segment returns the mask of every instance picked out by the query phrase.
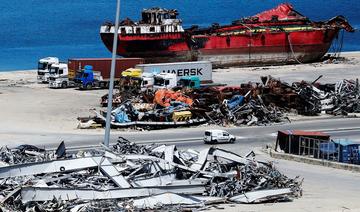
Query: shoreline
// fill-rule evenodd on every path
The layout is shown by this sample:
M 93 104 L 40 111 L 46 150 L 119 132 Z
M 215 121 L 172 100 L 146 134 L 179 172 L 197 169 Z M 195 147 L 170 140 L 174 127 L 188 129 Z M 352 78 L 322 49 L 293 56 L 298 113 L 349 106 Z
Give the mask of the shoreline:
M 23 69 L 5 70 L 1 70 L 0 68 L 0 73 L 7 72 L 13 72 L 30 71 L 37 71 L 37 69 L 35 68 L 31 68 L 27 69 Z M 356 55 L 360 55 L 360 50 L 358 51 L 344 51 L 340 52 L 340 58 L 344 53 L 347 56 Z M 268 67 L 266 66 L 261 65 L 259 66 L 247 66 L 250 67 Z M 236 66 L 236 68 L 246 68 L 246 66 L 242 67 L 240 66 Z M 269 67 L 276 66 L 280 66 L 278 65 L 268 65 Z M 332 54 L 334 52 L 329 52 L 324 55 L 328 54 Z M 319 62 L 313 62 L 316 63 L 321 63 L 321 61 Z M 312 63 L 304 63 L 307 64 L 314 64 Z M 292 65 L 297 65 L 295 64 L 289 64 Z M 283 66 L 288 66 L 286 65 L 280 65 Z M 222 68 L 220 69 L 224 69 L 226 68 Z M 34 65 L 36 62 L 35 60 Z M 230 68 L 232 68 L 231 66 Z

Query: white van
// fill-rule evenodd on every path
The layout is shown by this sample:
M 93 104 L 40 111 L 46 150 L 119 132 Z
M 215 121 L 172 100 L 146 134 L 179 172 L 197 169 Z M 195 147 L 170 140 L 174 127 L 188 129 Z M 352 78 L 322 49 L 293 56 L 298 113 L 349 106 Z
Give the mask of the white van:
M 235 142 L 236 138 L 234 135 L 232 135 L 226 131 L 222 130 L 206 130 L 204 134 L 204 143 L 210 143 L 227 142 L 231 143 Z

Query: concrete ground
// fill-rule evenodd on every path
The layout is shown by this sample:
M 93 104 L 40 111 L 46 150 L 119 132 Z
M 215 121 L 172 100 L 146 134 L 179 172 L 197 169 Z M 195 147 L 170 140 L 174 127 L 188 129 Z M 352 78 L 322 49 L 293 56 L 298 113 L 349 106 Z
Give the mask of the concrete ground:
M 46 85 L 36 83 L 36 71 L 20 71 L 18 72 L 0 72 L 0 146 L 7 145 L 13 145 L 27 143 L 31 144 L 36 141 L 43 141 L 48 144 L 54 142 L 58 142 L 63 138 L 67 138 L 79 141 L 93 135 L 103 136 L 103 129 L 87 130 L 77 130 L 77 116 L 90 116 L 89 109 L 95 108 L 99 109 L 100 98 L 107 90 L 80 91 L 72 89 L 48 89 Z M 226 206 L 226 211 L 360 211 L 360 202 L 358 201 L 360 192 L 360 175 L 352 172 L 282 160 L 274 160 L 277 167 L 286 174 L 293 177 L 299 175 L 304 179 L 304 194 L 302 198 L 286 203 Z M 295 65 L 242 68 L 216 69 L 213 74 L 214 81 L 236 85 L 250 81 L 260 82 L 260 76 L 269 75 L 290 82 L 302 80 L 314 81 L 319 75 L 324 75 L 320 82 L 335 82 L 341 79 L 353 79 L 360 76 L 360 53 L 348 53 L 342 55 L 346 57 L 346 61 L 336 61 L 332 63 L 301 64 Z M 248 143 L 243 145 L 222 145 L 221 147 L 243 153 L 260 146 Z M 254 128 L 248 137 L 256 137 L 260 128 Z M 112 131 L 115 135 L 127 134 L 131 136 L 132 132 Z M 259 157 L 268 160 L 273 160 L 263 153 L 259 153 Z M 55 138 L 48 135 L 59 135 L 58 141 L 48 140 Z M 169 129 L 164 132 L 181 132 L 182 129 L 173 130 Z M 190 143 L 188 147 L 198 148 L 203 147 L 201 143 L 197 147 Z M 152 132 L 153 135 L 162 136 L 163 132 Z M 263 142 L 266 138 L 258 138 Z M 184 130 L 184 135 L 188 132 Z M 60 136 L 66 134 L 67 137 Z

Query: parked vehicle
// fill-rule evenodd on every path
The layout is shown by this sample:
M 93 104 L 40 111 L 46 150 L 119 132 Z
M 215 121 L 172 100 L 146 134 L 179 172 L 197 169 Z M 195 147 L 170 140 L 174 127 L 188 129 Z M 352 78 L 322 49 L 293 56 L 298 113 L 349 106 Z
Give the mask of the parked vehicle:
M 69 80 L 73 80 L 83 89 L 98 87 L 101 88 L 108 88 L 109 84 L 111 68 L 111 58 L 81 58 L 79 59 L 69 59 L 68 63 L 69 73 Z M 132 68 L 136 65 L 144 62 L 143 58 L 116 58 L 115 77 L 115 84 L 118 84 L 122 72 L 130 68 Z M 87 68 L 87 74 L 84 73 L 85 67 L 88 65 L 92 67 L 92 72 Z M 90 74 L 86 77 L 80 77 L 85 75 Z
M 99 88 L 97 87 L 104 88 L 107 86 L 108 82 L 109 81 L 104 81 L 100 71 L 94 71 L 92 66 L 90 65 L 86 65 L 83 70 L 77 72 L 77 74 L 74 80 L 76 87 L 80 88 L 81 89 L 85 89 L 89 90 L 93 88 Z
M 234 143 L 236 139 L 236 137 L 235 136 L 231 134 L 226 131 L 222 130 L 206 130 L 204 134 L 204 143 L 216 143 L 223 142 Z
M 47 58 L 43 58 L 38 61 L 38 65 L 37 78 L 38 83 L 46 83 L 48 82 L 49 72 L 53 64 L 59 64 L 59 59 L 56 57 L 45 57 Z
M 122 77 L 126 78 L 127 81 L 130 78 L 134 79 L 139 80 L 140 84 L 141 90 L 152 89 L 154 90 L 167 88 L 168 89 L 173 88 L 178 86 L 183 87 L 195 88 L 199 88 L 203 86 L 209 86 L 201 83 L 207 83 L 212 82 L 212 67 L 210 62 L 204 61 L 200 62 L 173 63 L 159 64 L 140 64 L 136 65 L 136 68 L 131 68 L 126 70 L 122 73 Z M 126 85 L 128 83 L 122 83 Z
M 141 91 L 144 91 L 149 89 L 151 90 L 153 89 L 154 81 L 154 74 L 152 73 L 142 73 L 141 82 Z
M 142 77 L 142 71 L 143 70 L 134 68 L 130 68 L 126 70 L 121 73 L 122 78 L 123 77 L 127 77 L 140 78 Z
M 49 81 L 49 88 L 63 88 L 74 87 L 75 85 L 74 81 L 69 80 L 68 75 L 68 65 L 65 63 L 59 63 L 61 64 L 56 64 L 52 65 L 49 74 L 50 74 Z
M 162 73 L 154 75 L 154 87 L 153 85 L 154 90 L 161 89 L 169 89 L 177 86 L 177 78 L 176 74 L 170 73 Z

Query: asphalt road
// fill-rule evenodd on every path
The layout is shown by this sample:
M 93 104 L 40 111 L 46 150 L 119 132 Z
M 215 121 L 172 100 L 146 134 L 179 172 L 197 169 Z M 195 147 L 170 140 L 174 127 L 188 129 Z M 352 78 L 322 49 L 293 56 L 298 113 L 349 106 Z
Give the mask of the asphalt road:
M 321 131 L 328 133 L 334 138 L 345 138 L 360 142 L 360 119 L 352 118 L 332 118 L 330 119 L 314 119 L 306 121 L 299 121 L 290 123 L 266 126 L 243 127 L 221 128 L 237 136 L 237 142 L 231 147 L 240 147 L 244 146 L 253 147 L 258 147 L 275 141 L 277 131 L 291 129 Z M 87 147 L 97 145 L 103 141 L 103 130 L 96 132 L 92 131 L 80 130 L 75 133 L 60 134 L 55 132 L 28 132 L 25 130 L 22 132 L 4 132 L 0 130 L 0 135 L 2 138 L 2 145 L 6 145 L 13 147 L 22 144 L 31 144 L 47 148 L 55 148 L 63 139 L 68 147 Z M 151 131 L 127 131 L 111 130 L 111 143 L 115 143 L 118 137 L 122 136 L 137 143 L 168 143 L 175 144 L 179 147 L 187 148 L 204 146 L 202 139 L 204 130 L 209 129 L 219 129 L 219 127 L 213 126 L 203 126 L 194 128 L 182 128 Z M 10 139 L 5 139 L 7 134 Z M 228 146 L 228 144 L 218 144 L 221 145 Z

